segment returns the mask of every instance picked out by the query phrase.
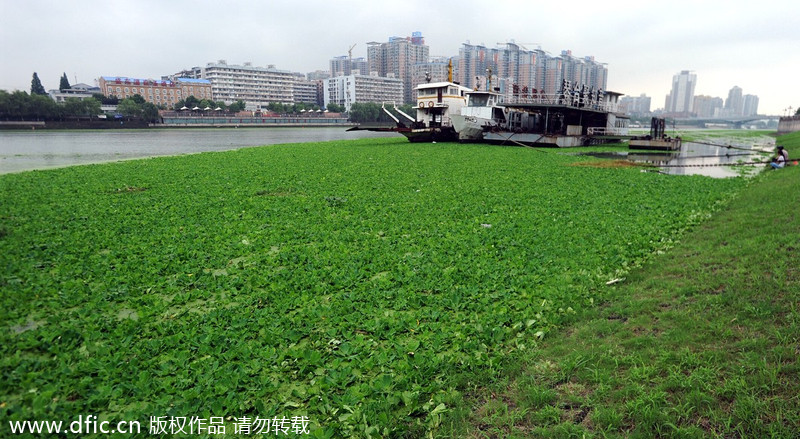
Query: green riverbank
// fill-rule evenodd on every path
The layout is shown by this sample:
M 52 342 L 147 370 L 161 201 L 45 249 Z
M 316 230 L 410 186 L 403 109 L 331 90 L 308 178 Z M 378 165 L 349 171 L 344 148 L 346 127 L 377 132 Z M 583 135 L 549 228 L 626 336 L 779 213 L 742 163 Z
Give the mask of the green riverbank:
M 68 422 L 88 413 L 105 420 L 140 421 L 147 432 L 153 418 L 221 418 L 231 433 L 247 419 L 307 419 L 312 437 L 416 437 L 440 432 L 484 390 L 504 381 L 562 328 L 615 303 L 614 294 L 631 280 L 609 290 L 606 281 L 630 276 L 629 271 L 672 247 L 687 231 L 704 222 L 747 186 L 747 180 L 663 175 L 631 167 L 574 166 L 595 158 L 562 155 L 524 148 L 450 144 L 412 144 L 393 138 L 277 146 L 0 175 L 0 298 L 3 326 L 0 332 L 0 431 L 6 432 L 10 421 L 60 419 Z
M 727 207 L 686 235 L 676 247 L 626 276 L 624 280 L 606 288 L 602 305 L 587 311 L 517 360 L 509 375 L 477 393 L 462 408 L 455 428 L 444 435 L 455 437 L 539 437 L 546 438 L 589 437 L 692 438 L 697 437 L 800 438 L 800 215 L 800 166 L 762 174 Z M 800 151 L 799 133 L 778 139 L 790 151 Z

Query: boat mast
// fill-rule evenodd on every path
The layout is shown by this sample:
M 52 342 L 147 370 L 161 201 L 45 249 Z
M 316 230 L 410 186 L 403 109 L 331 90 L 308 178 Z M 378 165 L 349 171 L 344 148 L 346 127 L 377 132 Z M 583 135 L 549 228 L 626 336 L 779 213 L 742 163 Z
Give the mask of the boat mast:
M 450 58 L 448 62 L 448 82 L 452 83 L 453 81 L 453 71 L 452 58 Z

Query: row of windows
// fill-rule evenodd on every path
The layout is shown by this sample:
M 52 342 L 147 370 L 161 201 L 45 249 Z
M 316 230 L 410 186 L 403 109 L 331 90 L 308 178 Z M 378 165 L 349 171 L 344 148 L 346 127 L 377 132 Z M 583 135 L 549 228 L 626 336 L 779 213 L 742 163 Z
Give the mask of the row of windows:
M 154 89 L 150 88 L 140 88 L 132 87 L 134 88 L 124 87 L 124 94 L 139 94 L 143 96 L 146 94 L 150 96 L 154 95 Z M 116 92 L 113 87 L 109 86 L 107 89 L 107 95 L 120 95 L 123 91 L 122 87 L 116 87 Z M 200 89 L 197 94 L 199 97 L 211 96 L 211 92 L 206 90 Z M 169 90 L 169 95 L 173 96 L 177 95 L 179 98 L 181 95 L 181 91 L 177 89 L 177 93 L 174 90 Z M 155 89 L 155 95 L 157 96 L 161 95 L 161 89 Z M 167 90 L 164 90 L 164 96 L 167 97 Z M 194 94 L 193 90 L 192 92 L 186 94 Z M 186 88 L 184 86 L 184 92 L 186 92 Z

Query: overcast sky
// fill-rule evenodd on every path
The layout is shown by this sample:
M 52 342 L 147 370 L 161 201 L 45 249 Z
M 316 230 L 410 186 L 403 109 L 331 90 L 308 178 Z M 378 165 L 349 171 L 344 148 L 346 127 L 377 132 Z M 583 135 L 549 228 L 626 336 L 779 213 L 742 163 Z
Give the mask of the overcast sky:
M 555 55 L 568 48 L 576 57 L 592 56 L 609 66 L 608 89 L 635 96 L 645 93 L 652 98 L 652 109 L 662 108 L 674 74 L 686 69 L 697 73 L 696 94 L 727 98 L 728 91 L 735 85 L 760 98 L 759 113 L 783 114 L 786 108 L 800 106 L 800 0 L 728 0 L 596 1 L 428 0 L 350 0 L 262 1 L 186 0 L 86 1 L 0 0 L 0 89 L 30 91 L 32 72 L 37 72 L 46 89 L 57 88 L 62 74 L 66 72 L 71 83 L 94 84 L 99 76 L 154 78 L 222 59 L 231 64 L 275 65 L 279 69 L 305 73 L 328 68 L 331 57 L 344 55 L 354 43 L 353 57 L 366 57 L 367 41 L 387 41 L 390 36 L 410 36 L 413 31 L 421 31 L 432 56 L 455 56 L 464 41 L 491 46 L 513 40 L 531 49 L 538 47 Z

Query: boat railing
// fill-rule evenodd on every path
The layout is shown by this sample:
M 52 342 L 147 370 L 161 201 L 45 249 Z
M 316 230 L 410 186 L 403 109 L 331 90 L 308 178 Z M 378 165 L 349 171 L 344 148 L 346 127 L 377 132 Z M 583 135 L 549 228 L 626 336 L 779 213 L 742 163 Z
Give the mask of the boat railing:
M 627 128 L 615 127 L 588 127 L 587 130 L 587 134 L 591 136 L 604 136 L 602 135 L 611 136 L 619 136 L 628 134 Z
M 615 103 L 600 101 L 588 97 L 570 96 L 560 93 L 552 94 L 513 95 L 507 98 L 505 102 L 506 106 L 517 104 L 563 105 L 568 107 L 589 109 L 598 111 L 617 112 L 617 104 Z

